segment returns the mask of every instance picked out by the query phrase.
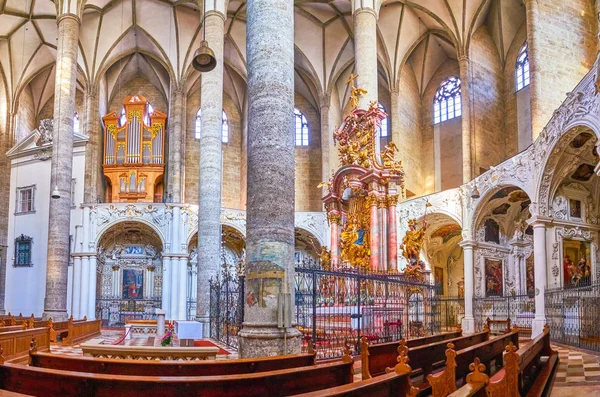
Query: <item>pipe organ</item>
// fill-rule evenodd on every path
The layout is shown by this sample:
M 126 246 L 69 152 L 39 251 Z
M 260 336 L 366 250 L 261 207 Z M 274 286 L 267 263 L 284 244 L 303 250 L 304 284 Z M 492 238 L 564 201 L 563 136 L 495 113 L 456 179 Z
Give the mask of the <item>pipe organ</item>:
M 103 170 L 107 185 L 107 202 L 161 202 L 163 193 L 164 161 L 164 146 L 167 115 L 155 110 L 153 112 L 146 99 L 141 96 L 135 95 L 126 98 L 123 102 L 124 107 L 120 117 L 115 111 L 103 116 L 105 133 Z

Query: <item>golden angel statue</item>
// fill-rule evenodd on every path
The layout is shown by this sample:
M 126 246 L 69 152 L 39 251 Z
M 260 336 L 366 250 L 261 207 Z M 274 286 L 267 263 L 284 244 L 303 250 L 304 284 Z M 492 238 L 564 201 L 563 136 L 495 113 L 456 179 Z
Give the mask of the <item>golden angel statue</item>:
M 421 229 L 417 229 L 417 223 L 416 219 L 411 219 L 408 223 L 409 229 L 403 239 L 400 247 L 402 251 L 402 254 L 406 259 L 408 263 L 404 271 L 407 278 L 422 281 L 423 277 L 421 273 L 422 268 L 420 258 L 420 252 L 425 235 L 426 227 L 426 222 Z

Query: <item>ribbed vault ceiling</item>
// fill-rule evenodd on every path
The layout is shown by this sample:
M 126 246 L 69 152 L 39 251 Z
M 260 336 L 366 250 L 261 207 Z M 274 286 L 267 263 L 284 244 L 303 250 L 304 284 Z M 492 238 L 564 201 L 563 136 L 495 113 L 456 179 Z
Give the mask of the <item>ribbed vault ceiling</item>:
M 98 84 L 105 76 L 110 87 L 124 82 L 138 71 L 167 95 L 171 84 L 185 82 L 187 90 L 197 86 L 199 76 L 190 66 L 191 58 L 201 39 L 200 13 L 195 0 L 88 0 L 84 10 L 79 43 L 79 82 L 81 89 L 90 84 Z M 391 89 L 395 88 L 406 64 L 411 68 L 422 92 L 436 69 L 448 59 L 455 59 L 469 47 L 473 32 L 485 24 L 496 45 L 499 59 L 503 62 L 518 30 L 525 21 L 525 10 L 522 0 L 383 0 L 378 19 L 378 54 L 382 79 Z M 351 4 L 349 0 L 296 0 L 296 89 L 317 105 L 321 95 L 333 93 L 335 87 L 343 105 L 346 95 L 343 83 L 352 69 L 354 55 Z M 56 11 L 53 0 L 0 0 L 0 64 L 11 101 L 18 97 L 20 91 L 42 73 L 45 81 L 56 58 L 57 29 L 55 19 Z M 225 30 L 225 88 L 240 108 L 244 104 L 246 71 L 245 0 L 229 0 Z M 33 97 L 47 100 L 50 86 L 38 82 L 31 90 L 40 90 Z

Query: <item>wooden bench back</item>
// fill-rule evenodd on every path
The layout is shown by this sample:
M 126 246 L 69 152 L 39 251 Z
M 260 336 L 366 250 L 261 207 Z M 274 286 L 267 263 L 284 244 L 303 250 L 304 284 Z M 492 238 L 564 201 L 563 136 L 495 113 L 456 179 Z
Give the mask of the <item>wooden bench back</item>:
M 403 342 L 398 348 L 397 364 L 392 368 L 386 368 L 386 374 L 354 383 L 330 388 L 314 392 L 297 395 L 294 397 L 310 397 L 333 396 L 356 397 L 368 396 L 371 397 L 398 397 L 409 396 L 413 397 L 417 395 L 418 389 L 412 386 L 409 376 L 412 370 L 408 363 L 407 348 Z
M 143 376 L 200 376 L 241 374 L 271 371 L 281 369 L 296 368 L 315 365 L 315 354 L 303 354 L 251 359 L 243 359 L 208 361 L 176 362 L 128 360 L 100 359 L 88 357 L 74 357 L 44 353 L 33 353 L 31 356 L 30 365 L 36 367 L 71 371 L 107 374 Z
M 411 340 L 406 340 L 406 345 L 409 349 L 410 364 L 413 369 L 423 368 L 425 364 L 443 360 L 447 343 L 451 341 L 463 347 L 484 341 L 488 339 L 489 333 L 483 332 L 467 336 L 457 336 L 441 339 L 444 336 L 452 336 L 456 333 L 451 333 L 439 335 L 429 343 L 423 343 L 416 346 L 411 346 Z M 377 376 L 385 373 L 385 369 L 395 362 L 398 355 L 397 350 L 401 342 L 399 342 L 371 345 L 368 345 L 364 339 L 361 343 L 361 351 L 362 373 L 363 379 L 367 379 L 373 376 Z
M 456 383 L 457 379 L 461 379 L 467 375 L 471 365 L 476 359 L 482 363 L 488 363 L 498 357 L 502 357 L 505 347 L 511 343 L 515 346 L 518 346 L 518 328 L 509 333 L 491 338 L 487 341 L 474 345 L 458 351 L 454 350 L 454 345 L 450 342 L 446 351 L 446 366 L 443 371 L 434 375 L 428 375 L 427 380 L 432 388 L 432 397 L 444 397 L 457 390 Z
M 48 328 L 35 328 L 31 329 L 25 329 L 17 331 L 11 331 L 3 333 L 0 333 L 0 363 L 11 361 L 17 361 L 26 360 L 33 342 L 37 351 L 48 351 L 50 348 L 50 337 Z
M 352 383 L 353 379 L 352 368 L 354 362 L 350 359 L 346 361 L 250 374 L 236 375 L 198 376 L 189 377 L 147 376 L 142 377 L 136 376 L 97 374 L 30 367 L 8 364 L 0 365 L 0 388 L 15 392 L 50 397 L 78 396 L 119 397 L 165 397 L 178 396 L 229 397 L 275 397 L 321 390 L 329 387 Z

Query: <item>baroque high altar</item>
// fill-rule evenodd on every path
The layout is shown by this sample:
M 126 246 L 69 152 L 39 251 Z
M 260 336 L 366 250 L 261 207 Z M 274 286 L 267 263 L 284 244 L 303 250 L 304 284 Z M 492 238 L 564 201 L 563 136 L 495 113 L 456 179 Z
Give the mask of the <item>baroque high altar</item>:
M 167 115 L 156 110 L 152 111 L 146 99 L 142 96 L 135 95 L 126 98 L 123 102 L 124 108 L 120 116 L 114 111 L 103 117 L 106 132 L 105 140 L 103 168 L 107 186 L 107 202 L 160 202 L 163 194 L 165 128 Z
M 327 268 L 338 269 L 356 269 L 381 272 L 396 272 L 398 268 L 398 245 L 396 207 L 400 193 L 404 188 L 404 172 L 401 162 L 395 160 L 396 145 L 391 141 L 381 152 L 379 145 L 379 138 L 377 128 L 386 115 L 378 106 L 376 102 L 371 103 L 367 110 L 357 108 L 358 98 L 365 91 L 352 85 L 352 95 L 351 102 L 354 108 L 342 125 L 334 134 L 334 141 L 338 148 L 341 166 L 329 181 L 318 186 L 328 186 L 328 194 L 323 198 L 330 227 L 330 251 L 323 250 L 321 257 L 322 264 Z M 409 264 L 408 270 L 413 270 L 414 266 L 419 265 L 418 251 L 422 242 L 423 229 L 411 228 L 404 239 L 403 252 Z M 417 254 L 415 258 L 411 257 L 410 252 L 416 248 Z M 420 282 L 422 277 L 415 273 Z

